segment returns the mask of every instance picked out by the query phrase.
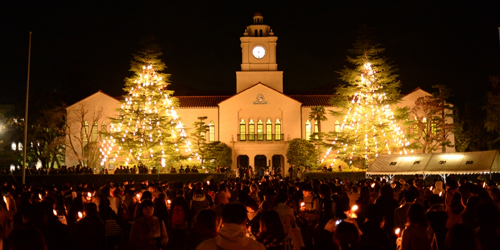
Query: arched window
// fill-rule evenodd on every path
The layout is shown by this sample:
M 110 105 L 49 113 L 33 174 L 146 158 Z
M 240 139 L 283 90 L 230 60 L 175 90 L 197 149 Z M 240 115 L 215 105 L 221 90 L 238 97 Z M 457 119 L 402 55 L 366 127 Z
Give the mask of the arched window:
M 340 122 L 337 120 L 336 119 L 334 130 L 336 132 L 340 132 L 341 126 L 340 127 Z
M 95 121 L 92 128 L 92 141 L 97 141 L 98 135 L 98 126 L 97 121 Z
M 249 140 L 250 141 L 255 141 L 255 125 L 253 120 L 251 119 L 250 119 L 248 128 Z
M 107 125 L 105 120 L 104 119 L 101 125 L 101 131 L 105 133 L 107 132 Z
M 309 120 L 307 120 L 305 127 L 305 138 L 306 140 L 310 140 L 311 132 L 311 124 Z
M 261 29 L 260 32 L 259 36 L 262 37 L 263 35 L 263 33 Z
M 281 135 L 281 124 L 279 119 L 277 119 L 275 123 L 275 139 L 276 141 L 280 141 L 282 140 Z
M 268 119 L 266 123 L 266 141 L 272 141 L 272 123 L 270 119 Z
M 258 135 L 257 140 L 259 141 L 263 141 L 264 139 L 264 128 L 263 123 L 261 119 L 258 120 L 257 129 L 257 133 Z
M 258 31 L 256 29 L 255 31 L 255 37 L 259 36 L 258 35 Z
M 246 141 L 246 124 L 244 120 L 242 119 L 240 123 L 240 133 L 239 140 L 242 141 Z
M 19 142 L 17 147 L 18 151 L 22 151 L 23 149 L 23 144 L 20 142 Z
M 85 121 L 84 124 L 83 131 L 82 135 L 83 135 L 82 141 L 85 142 L 89 141 L 88 140 L 88 137 L 89 125 L 87 121 Z
M 215 131 L 214 122 L 212 121 L 210 121 L 209 126 L 209 141 L 215 141 Z

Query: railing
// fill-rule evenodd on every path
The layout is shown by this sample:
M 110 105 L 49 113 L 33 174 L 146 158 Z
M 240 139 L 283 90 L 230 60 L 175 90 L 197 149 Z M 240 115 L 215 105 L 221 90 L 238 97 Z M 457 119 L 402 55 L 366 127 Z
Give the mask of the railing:
M 283 141 L 284 135 L 285 134 L 238 134 L 237 136 L 237 140 L 240 141 Z

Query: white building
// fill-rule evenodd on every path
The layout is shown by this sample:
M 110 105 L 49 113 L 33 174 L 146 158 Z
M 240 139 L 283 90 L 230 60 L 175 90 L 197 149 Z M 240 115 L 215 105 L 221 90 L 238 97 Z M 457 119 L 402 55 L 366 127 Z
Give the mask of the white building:
M 263 166 L 282 167 L 282 171 L 286 171 L 289 166 L 286 159 L 287 143 L 294 138 L 307 138 L 318 129 L 313 122 L 308 119 L 312 107 L 319 106 L 324 106 L 328 115 L 330 110 L 335 109 L 328 103 L 333 95 L 287 95 L 283 93 L 283 72 L 278 70 L 276 54 L 277 39 L 269 25 L 263 24 L 263 18 L 260 13 L 256 13 L 253 19 L 254 23 L 246 28 L 244 36 L 240 38 L 242 55 L 241 70 L 236 72 L 236 84 L 237 94 L 230 96 L 176 96 L 179 100 L 181 106 L 175 109 L 188 130 L 199 116 L 207 116 L 207 122 L 210 127 L 210 131 L 207 135 L 208 141 L 221 141 L 232 148 L 233 160 L 232 168 L 239 165 L 257 167 Z M 102 116 L 93 124 L 100 130 L 107 128 L 102 125 L 110 125 L 109 118 L 116 115 L 116 110 L 120 105 L 119 101 L 105 94 L 99 92 L 69 107 L 69 112 L 83 104 L 88 107 L 103 106 Z M 322 132 L 334 131 L 343 121 L 327 115 L 328 120 L 321 123 Z M 430 94 L 420 89 L 403 98 L 402 106 L 412 105 L 418 97 Z M 76 165 L 75 156 L 70 152 L 66 153 L 66 162 L 68 166 Z

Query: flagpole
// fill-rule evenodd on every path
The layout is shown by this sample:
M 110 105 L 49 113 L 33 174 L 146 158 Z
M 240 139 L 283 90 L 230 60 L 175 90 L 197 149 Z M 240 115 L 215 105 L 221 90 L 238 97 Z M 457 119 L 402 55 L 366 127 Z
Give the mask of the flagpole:
M 28 60 L 27 81 L 26 96 L 25 109 L 24 130 L 23 156 L 22 175 L 22 182 L 23 186 L 25 184 L 26 168 L 27 148 L 28 147 L 27 142 L 27 138 L 28 118 L 28 111 L 29 91 L 30 70 L 31 45 L 31 41 L 32 33 L 30 30 L 29 35 L 29 47 Z

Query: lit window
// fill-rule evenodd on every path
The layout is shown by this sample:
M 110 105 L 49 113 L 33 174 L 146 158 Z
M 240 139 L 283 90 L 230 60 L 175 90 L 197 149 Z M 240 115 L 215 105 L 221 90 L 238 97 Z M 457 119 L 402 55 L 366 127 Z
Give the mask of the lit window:
M 105 133 L 106 131 L 107 133 L 107 125 L 105 120 L 104 120 L 101 125 L 101 131 Z
M 250 119 L 248 128 L 249 138 L 250 141 L 254 141 L 255 139 L 255 125 L 253 120 L 251 119 Z
M 270 119 L 268 119 L 266 123 L 266 139 L 267 141 L 271 141 L 272 139 L 272 123 Z
M 306 140 L 310 140 L 311 132 L 311 124 L 309 120 L 307 120 L 305 127 L 305 138 Z
M 240 141 L 245 141 L 246 139 L 246 124 L 244 120 L 242 119 L 240 123 Z
M 24 150 L 23 149 L 23 145 L 20 141 L 17 146 L 18 151 Z
M 88 141 L 88 137 L 89 125 L 87 121 L 85 121 L 84 124 L 83 130 L 84 130 L 82 134 L 83 134 L 83 139 L 82 137 L 83 142 L 87 142 Z
M 214 123 L 212 120 L 209 125 L 209 141 L 215 141 L 215 128 Z
M 277 119 L 275 123 L 275 139 L 276 141 L 280 141 L 282 140 L 281 137 L 281 124 L 279 119 Z
M 432 134 L 437 135 L 437 124 L 434 122 L 431 123 L 431 128 Z
M 17 147 L 17 144 L 14 142 L 12 142 L 11 147 L 12 150 L 15 151 L 16 151 Z
M 92 141 L 96 141 L 98 136 L 98 126 L 97 121 L 95 121 L 92 128 Z
M 115 159 L 113 158 L 109 158 L 108 170 L 113 171 L 115 168 Z
M 340 132 L 341 126 L 340 127 L 340 122 L 337 120 L 336 119 L 334 130 L 336 132 Z
M 257 126 L 258 141 L 263 141 L 264 137 L 263 132 L 264 134 L 264 128 L 262 120 L 259 119 Z

